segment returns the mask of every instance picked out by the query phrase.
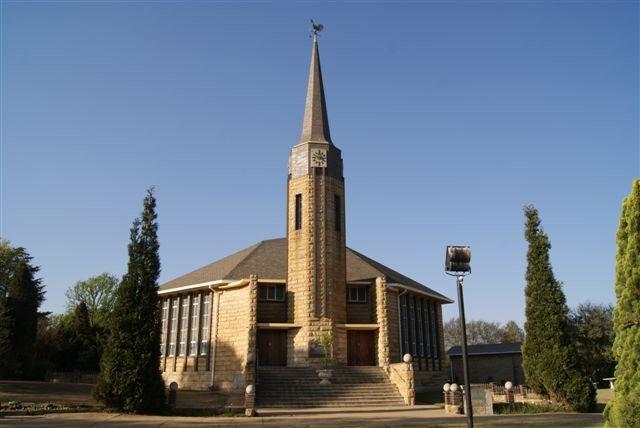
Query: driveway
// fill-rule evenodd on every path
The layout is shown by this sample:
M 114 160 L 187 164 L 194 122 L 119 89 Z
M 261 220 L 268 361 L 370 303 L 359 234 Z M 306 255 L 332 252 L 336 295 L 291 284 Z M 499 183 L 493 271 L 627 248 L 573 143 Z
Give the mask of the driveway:
M 433 406 L 416 406 L 411 408 L 361 409 L 322 409 L 294 410 L 290 411 L 270 409 L 253 418 L 241 417 L 169 417 L 106 413 L 84 413 L 52 414 L 37 416 L 8 417 L 0 419 L 0 425 L 4 427 L 100 427 L 123 426 L 146 427 L 166 426 L 176 427 L 211 426 L 292 426 L 302 427 L 333 426 L 339 427 L 380 426 L 419 426 L 424 427 L 433 426 L 462 427 L 467 425 L 465 417 L 448 415 Z M 603 427 L 603 418 L 600 414 L 550 413 L 548 414 L 508 415 L 482 416 L 474 418 L 476 426 L 511 426 L 524 425 L 530 427 Z

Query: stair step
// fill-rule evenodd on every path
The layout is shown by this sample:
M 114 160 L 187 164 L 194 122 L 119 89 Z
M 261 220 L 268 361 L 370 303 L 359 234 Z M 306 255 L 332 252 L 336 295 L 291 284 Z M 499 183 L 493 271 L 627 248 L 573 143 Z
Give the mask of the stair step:
M 395 385 L 390 382 L 385 372 L 380 367 L 335 367 L 331 385 L 320 385 L 316 369 L 305 367 L 262 367 L 258 369 L 256 387 L 256 401 L 258 406 L 280 408 L 293 407 L 297 408 L 322 407 L 354 407 L 377 406 L 403 406 L 404 402 Z

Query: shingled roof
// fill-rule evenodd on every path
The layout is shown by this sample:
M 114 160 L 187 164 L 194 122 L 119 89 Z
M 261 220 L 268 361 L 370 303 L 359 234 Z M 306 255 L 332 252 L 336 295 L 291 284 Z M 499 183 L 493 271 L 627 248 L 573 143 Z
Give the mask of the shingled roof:
M 467 347 L 468 355 L 482 355 L 505 354 L 517 354 L 521 353 L 522 342 L 516 342 L 514 343 L 483 344 L 475 345 L 470 345 Z M 461 346 L 452 346 L 446 353 L 451 357 L 457 357 L 462 355 Z
M 261 278 L 287 280 L 287 238 L 278 238 L 260 242 L 163 284 L 159 287 L 161 292 L 168 292 L 173 289 L 220 280 L 240 280 L 254 274 Z M 396 283 L 416 292 L 428 294 L 434 298 L 444 303 L 451 303 L 451 299 L 400 273 L 347 247 L 346 259 L 347 263 L 347 281 L 371 280 L 384 275 L 389 283 Z

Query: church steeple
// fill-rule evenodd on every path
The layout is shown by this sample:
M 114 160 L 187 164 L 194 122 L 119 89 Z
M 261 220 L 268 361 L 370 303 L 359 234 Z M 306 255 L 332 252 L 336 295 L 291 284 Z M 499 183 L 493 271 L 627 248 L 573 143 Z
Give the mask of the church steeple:
M 314 34 L 313 39 L 311 61 L 307 91 L 301 138 L 299 143 L 314 142 L 323 142 L 332 144 L 330 135 L 326 104 L 324 92 L 322 75 L 318 50 L 317 36 Z
M 323 332 L 333 332 L 336 349 L 346 349 L 346 331 L 337 326 L 346 324 L 346 263 L 345 198 L 342 153 L 332 142 L 330 137 L 316 34 L 324 27 L 312 21 L 313 41 L 305 110 L 300 143 L 293 146 L 289 157 L 287 185 L 287 288 L 289 319 L 301 327 L 291 330 L 294 354 L 288 364 L 305 366 L 319 364 L 318 341 Z M 346 355 L 333 354 L 340 364 L 347 364 Z

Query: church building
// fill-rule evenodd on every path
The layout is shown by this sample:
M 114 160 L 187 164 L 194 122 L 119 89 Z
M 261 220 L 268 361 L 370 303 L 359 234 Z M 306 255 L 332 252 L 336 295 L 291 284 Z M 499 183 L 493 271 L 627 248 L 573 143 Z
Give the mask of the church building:
M 248 385 L 254 385 L 258 399 L 264 406 L 292 400 L 315 400 L 318 380 L 315 369 L 322 366 L 325 354 L 318 341 L 322 335 L 330 335 L 332 342 L 330 353 L 334 375 L 326 390 L 341 390 L 339 399 L 349 398 L 347 384 L 357 389 L 358 382 L 381 384 L 365 388 L 370 391 L 380 388 L 380 394 L 391 400 L 381 385 L 386 385 L 407 404 L 411 404 L 415 388 L 441 388 L 448 373 L 444 352 L 442 306 L 453 301 L 420 283 L 346 246 L 345 189 L 342 152 L 334 143 L 330 134 L 317 39 L 314 35 L 301 138 L 291 149 L 288 165 L 286 216 L 286 237 L 262 241 L 161 285 L 159 292 L 162 315 L 161 369 L 166 383 L 176 382 L 180 389 L 243 392 Z M 380 397 L 353 393 L 365 404 L 386 404 Z M 300 388 L 287 398 L 285 388 L 294 382 Z M 332 403 L 329 397 L 321 403 Z

